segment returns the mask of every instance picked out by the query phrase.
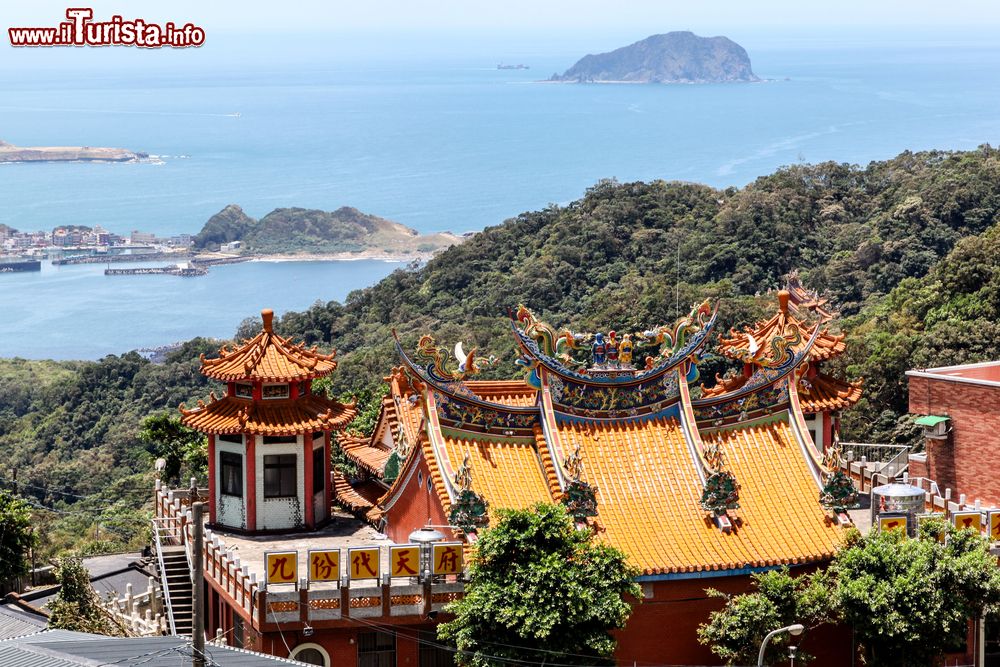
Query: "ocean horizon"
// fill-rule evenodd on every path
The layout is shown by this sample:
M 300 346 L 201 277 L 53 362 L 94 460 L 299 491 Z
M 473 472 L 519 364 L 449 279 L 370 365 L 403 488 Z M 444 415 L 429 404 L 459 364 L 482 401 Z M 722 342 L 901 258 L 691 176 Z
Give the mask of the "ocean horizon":
M 209 217 L 231 203 L 257 218 L 280 206 L 331 209 L 346 205 L 402 223 L 424 233 L 477 231 L 523 212 L 574 201 L 599 179 L 693 181 L 717 187 L 742 186 L 784 165 L 831 160 L 862 165 L 910 150 L 964 150 L 1000 140 L 1000 47 L 926 47 L 750 49 L 754 70 L 765 82 L 748 84 L 650 85 L 541 85 L 538 81 L 573 64 L 562 55 L 536 56 L 527 61 L 531 70 L 500 70 L 484 56 L 365 66 L 277 64 L 262 70 L 173 73 L 156 69 L 143 76 L 115 71 L 87 78 L 71 71 L 2 72 L 6 94 L 0 102 L 0 139 L 19 145 L 77 145 L 122 147 L 159 156 L 158 160 L 134 164 L 17 164 L 0 166 L 1 223 L 28 232 L 64 224 L 99 225 L 122 235 L 138 229 L 162 236 L 197 232 Z M 345 297 L 400 267 L 383 263 L 345 262 L 271 262 L 214 267 L 209 276 L 187 279 L 164 276 L 104 277 L 101 265 L 50 267 L 40 273 L 0 275 L 0 307 L 8 315 L 0 355 L 34 358 L 83 359 L 162 345 L 199 336 L 231 336 L 242 319 L 270 306 L 279 313 Z

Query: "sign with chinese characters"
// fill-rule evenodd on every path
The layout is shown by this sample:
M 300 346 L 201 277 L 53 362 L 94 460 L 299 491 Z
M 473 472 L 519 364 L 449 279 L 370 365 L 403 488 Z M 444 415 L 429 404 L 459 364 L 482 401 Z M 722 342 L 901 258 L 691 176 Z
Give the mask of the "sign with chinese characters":
M 461 543 L 446 543 L 442 544 L 433 544 L 432 574 L 437 575 L 460 574 L 463 569 L 463 548 Z
M 288 551 L 284 552 L 265 552 L 266 578 L 266 584 L 280 584 L 297 583 L 297 551 Z
M 377 547 L 366 548 L 351 548 L 348 553 L 349 557 L 349 578 L 353 580 L 366 579 L 378 579 L 380 575 L 380 549 Z
M 418 545 L 391 546 L 389 551 L 390 577 L 415 577 L 419 575 L 420 563 L 420 549 Z
M 905 533 L 907 530 L 908 517 L 905 515 L 883 515 L 885 514 L 879 516 L 879 528 L 881 532 L 885 532 L 893 530 L 901 530 Z
M 340 577 L 340 549 L 332 550 L 309 550 L 308 554 L 309 570 L 309 580 L 315 582 L 322 582 L 339 581 Z
M 989 512 L 989 539 L 996 541 L 1000 541 L 1000 510 Z
M 952 514 L 952 523 L 956 530 L 973 529 L 977 531 L 980 529 L 981 521 L 981 516 L 979 512 L 956 512 Z

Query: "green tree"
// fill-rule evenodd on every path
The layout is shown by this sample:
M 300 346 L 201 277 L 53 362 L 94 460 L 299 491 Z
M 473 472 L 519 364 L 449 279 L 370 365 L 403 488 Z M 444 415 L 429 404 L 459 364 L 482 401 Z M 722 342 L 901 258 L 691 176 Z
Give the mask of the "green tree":
M 207 474 L 206 440 L 200 433 L 183 425 L 179 418 L 167 412 L 151 415 L 143 420 L 140 438 L 151 455 L 165 459 L 163 475 L 167 483 L 181 483 L 181 468 L 186 465 L 188 470 L 197 477 L 204 478 Z
M 729 665 L 755 664 L 761 643 L 769 632 L 798 622 L 811 629 L 836 618 L 836 606 L 828 574 L 822 571 L 796 578 L 792 577 L 787 567 L 753 575 L 755 592 L 731 596 L 712 589 L 707 590 L 708 595 L 727 599 L 726 606 L 710 615 L 709 622 L 698 627 L 698 639 L 703 644 L 710 645 L 713 652 Z M 786 633 L 772 638 L 765 659 L 769 665 L 783 660 L 790 638 Z M 800 651 L 799 659 L 805 661 L 813 657 Z
M 7 491 L 0 491 L 0 582 L 17 576 L 26 574 L 29 570 L 28 551 L 36 545 L 36 536 L 32 528 L 31 511 L 30 506 L 21 498 Z
M 112 636 L 123 636 L 125 633 L 123 628 L 102 604 L 90 581 L 89 574 L 79 557 L 69 556 L 57 560 L 55 575 L 61 589 L 50 605 L 49 628 L 93 633 Z
M 619 550 L 593 542 L 593 533 L 577 529 L 563 506 L 540 504 L 525 510 L 499 510 L 495 527 L 486 530 L 476 546 L 464 597 L 447 608 L 456 618 L 438 627 L 439 637 L 457 646 L 456 661 L 461 665 L 480 667 L 514 661 L 587 665 L 611 664 L 616 642 L 609 631 L 624 627 L 632 608 L 624 596 L 640 597 L 640 590 L 634 580 L 639 573 Z
M 862 538 L 857 537 L 836 556 L 831 569 L 836 579 L 835 593 L 845 622 L 852 626 L 867 663 L 873 667 L 917 667 L 934 665 L 943 653 L 961 643 L 969 619 L 996 609 L 1000 603 L 1000 567 L 989 551 L 989 543 L 974 530 L 957 531 L 948 527 L 924 530 L 917 539 L 908 539 L 899 531 L 873 532 Z M 947 535 L 946 543 L 941 543 L 934 536 L 943 530 Z

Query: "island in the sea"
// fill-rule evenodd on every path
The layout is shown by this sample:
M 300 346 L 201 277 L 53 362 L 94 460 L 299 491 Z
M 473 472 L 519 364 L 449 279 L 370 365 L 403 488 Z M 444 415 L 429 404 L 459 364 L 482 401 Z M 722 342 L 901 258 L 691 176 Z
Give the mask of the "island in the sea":
M 27 162 L 58 162 L 75 161 L 98 162 L 132 162 L 148 158 L 148 154 L 119 148 L 50 146 L 36 147 L 20 147 L 0 140 L 0 163 Z
M 726 37 L 701 37 L 687 31 L 677 31 L 652 36 L 625 47 L 606 53 L 585 56 L 561 75 L 555 73 L 549 81 L 580 83 L 718 83 L 759 81 L 752 70 L 749 56 L 744 48 Z
M 426 258 L 438 251 L 461 242 L 465 238 L 449 232 L 421 235 L 415 230 L 398 223 L 345 206 L 332 211 L 300 208 L 278 208 L 258 220 L 248 216 L 239 206 L 232 204 L 211 217 L 193 239 L 193 249 L 203 252 L 220 251 L 259 257 L 288 257 L 325 255 L 340 258 Z

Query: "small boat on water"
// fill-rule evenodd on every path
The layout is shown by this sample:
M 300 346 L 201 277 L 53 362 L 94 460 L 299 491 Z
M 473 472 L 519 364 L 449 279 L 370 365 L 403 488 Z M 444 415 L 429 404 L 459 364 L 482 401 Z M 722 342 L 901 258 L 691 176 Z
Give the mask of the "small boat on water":
M 497 65 L 497 70 L 527 70 L 531 68 L 527 65 L 521 64 L 512 65 L 506 64 L 501 63 Z

